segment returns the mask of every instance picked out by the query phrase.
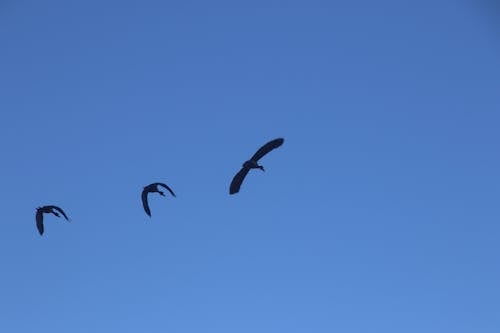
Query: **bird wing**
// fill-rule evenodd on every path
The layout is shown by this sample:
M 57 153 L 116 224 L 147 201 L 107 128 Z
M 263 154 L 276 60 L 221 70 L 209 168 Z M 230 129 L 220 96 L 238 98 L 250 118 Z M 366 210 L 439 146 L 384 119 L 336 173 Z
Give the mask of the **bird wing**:
M 148 192 L 145 188 L 142 192 L 141 196 L 143 207 L 147 215 L 151 217 L 151 214 L 150 209 L 148 203 Z
M 41 209 L 38 209 L 36 213 L 36 225 L 38 230 L 41 236 L 44 232 L 43 217 L 43 211 L 42 213 Z
M 69 219 L 65 213 L 60 207 L 56 206 L 50 206 L 50 208 L 54 209 L 61 213 L 68 222 L 69 220 Z
M 241 169 L 234 177 L 230 185 L 230 194 L 234 194 L 240 191 L 240 187 L 243 181 L 250 169 L 248 168 L 241 168 Z
M 159 185 L 167 189 L 172 195 L 172 196 L 176 197 L 176 196 L 172 189 L 167 185 L 163 183 L 156 183 L 154 184 Z
M 272 140 L 267 143 L 260 148 L 252 157 L 251 160 L 256 161 L 257 161 L 272 150 L 282 145 L 285 139 L 281 138 L 277 138 L 277 139 Z

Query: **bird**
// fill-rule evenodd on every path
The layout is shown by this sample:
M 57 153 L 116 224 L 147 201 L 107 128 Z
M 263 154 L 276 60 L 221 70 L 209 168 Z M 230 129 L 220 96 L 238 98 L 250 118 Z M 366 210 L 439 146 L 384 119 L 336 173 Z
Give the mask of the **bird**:
M 43 214 L 46 213 L 51 213 L 58 217 L 60 217 L 59 213 L 61 213 L 68 222 L 69 220 L 67 216 L 63 210 L 59 207 L 53 205 L 49 205 L 47 206 L 37 207 L 36 210 L 36 225 L 40 235 L 43 235 L 44 231 L 43 218 Z
M 240 171 L 236 173 L 230 185 L 229 194 L 234 194 L 239 192 L 241 184 L 248 173 L 251 169 L 259 169 L 265 171 L 264 167 L 258 164 L 258 160 L 274 149 L 280 147 L 284 142 L 284 138 L 278 138 L 268 142 L 261 147 L 250 159 L 244 162 Z
M 148 202 L 148 194 L 151 193 L 155 192 L 161 194 L 159 195 L 165 196 L 164 192 L 159 189 L 158 186 L 162 186 L 163 187 L 169 191 L 173 197 L 177 197 L 176 196 L 172 189 L 167 185 L 163 183 L 153 183 L 144 187 L 141 196 L 144 210 L 149 217 L 151 217 L 151 213 Z

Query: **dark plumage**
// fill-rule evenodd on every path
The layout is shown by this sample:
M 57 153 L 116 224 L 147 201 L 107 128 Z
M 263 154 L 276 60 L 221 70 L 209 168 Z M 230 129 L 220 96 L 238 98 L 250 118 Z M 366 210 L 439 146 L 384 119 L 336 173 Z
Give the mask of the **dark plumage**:
M 59 207 L 51 205 L 47 206 L 38 207 L 36 213 L 36 225 L 40 235 L 43 235 L 44 231 L 43 218 L 43 214 L 45 213 L 49 213 L 53 214 L 58 217 L 60 217 L 59 213 L 63 215 L 66 220 L 69 221 L 68 217 L 67 216 L 63 210 Z
M 263 166 L 260 165 L 256 162 L 260 159 L 265 155 L 274 149 L 282 145 L 285 139 L 282 138 L 278 138 L 268 142 L 264 145 L 252 156 L 250 160 L 245 161 L 240 170 L 234 177 L 230 185 L 230 189 L 229 193 L 232 194 L 239 192 L 241 184 L 248 173 L 251 169 L 259 169 L 265 171 Z
M 159 195 L 165 196 L 164 192 L 160 190 L 159 190 L 158 186 L 162 186 L 170 192 L 172 196 L 176 196 L 175 194 L 170 187 L 163 183 L 152 183 L 144 188 L 141 195 L 143 206 L 144 209 L 147 215 L 151 217 L 151 213 L 148 202 L 148 194 L 151 193 L 155 192 L 161 194 Z

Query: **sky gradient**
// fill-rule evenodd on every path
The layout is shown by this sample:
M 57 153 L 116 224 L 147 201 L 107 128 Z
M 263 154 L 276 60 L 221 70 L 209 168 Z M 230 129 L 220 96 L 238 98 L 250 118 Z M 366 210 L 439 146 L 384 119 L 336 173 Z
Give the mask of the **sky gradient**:
M 500 154 L 500 9 L 490 1 L 425 0 L 412 3 L 397 1 L 115 1 L 0 1 L 0 148 L 2 152 L 0 262 L 0 332 L 170 332 L 263 333 L 272 332 L 497 333 L 500 328 Z M 267 172 L 251 171 L 238 194 L 228 195 L 230 181 L 239 168 L 263 143 L 284 136 L 285 144 L 260 160 Z M 153 182 L 166 182 L 178 197 L 150 196 L 151 219 L 143 212 L 140 197 L 142 187 Z M 64 208 L 72 222 L 45 216 L 45 234 L 41 237 L 35 228 L 35 207 L 53 204 Z

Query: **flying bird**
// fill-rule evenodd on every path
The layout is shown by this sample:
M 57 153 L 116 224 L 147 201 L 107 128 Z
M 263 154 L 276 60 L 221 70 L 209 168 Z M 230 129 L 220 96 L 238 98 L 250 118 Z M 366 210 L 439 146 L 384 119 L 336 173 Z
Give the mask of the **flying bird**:
M 258 160 L 274 149 L 277 148 L 283 144 L 284 140 L 283 138 L 278 138 L 268 142 L 264 145 L 248 160 L 244 162 L 241 169 L 234 177 L 230 185 L 230 189 L 229 193 L 234 194 L 238 192 L 243 181 L 250 169 L 259 169 L 265 171 L 263 166 L 258 164 Z
M 46 213 L 51 213 L 58 217 L 60 217 L 59 213 L 63 215 L 66 220 L 69 221 L 68 217 L 67 216 L 63 210 L 59 207 L 51 205 L 47 206 L 37 207 L 36 216 L 36 225 L 40 235 L 43 235 L 44 231 L 43 218 L 43 214 Z
M 144 210 L 149 217 L 151 217 L 151 213 L 148 202 L 148 194 L 156 192 L 163 196 L 165 196 L 164 192 L 160 190 L 158 186 L 162 186 L 170 192 L 172 196 L 176 197 L 175 193 L 172 190 L 169 186 L 163 183 L 153 183 L 151 184 L 146 186 L 143 190 L 141 196 Z

